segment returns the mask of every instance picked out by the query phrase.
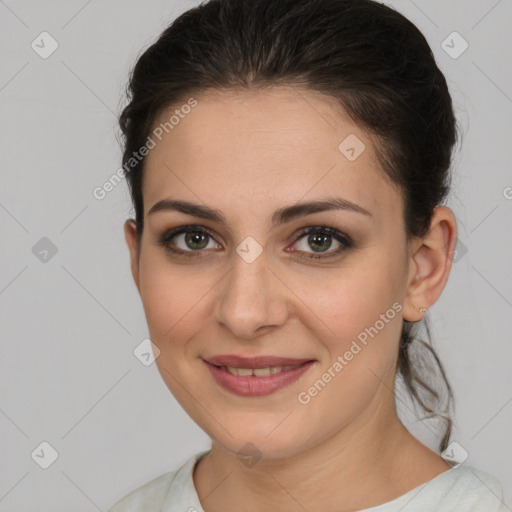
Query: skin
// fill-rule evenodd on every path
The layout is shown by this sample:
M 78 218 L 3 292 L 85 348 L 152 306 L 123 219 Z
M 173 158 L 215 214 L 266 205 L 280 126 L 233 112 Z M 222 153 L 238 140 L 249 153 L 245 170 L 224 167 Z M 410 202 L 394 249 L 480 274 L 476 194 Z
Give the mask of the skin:
M 161 350 L 155 362 L 167 386 L 188 414 L 212 439 L 212 450 L 195 465 L 194 483 L 205 512 L 227 511 L 232 503 L 242 503 L 244 511 L 306 510 L 341 511 L 358 510 L 390 501 L 451 468 L 445 461 L 406 431 L 396 415 L 393 390 L 402 320 L 418 321 L 440 296 L 449 275 L 456 238 L 456 221 L 450 209 L 441 205 L 435 209 L 429 231 L 422 239 L 406 237 L 401 193 L 380 168 L 372 136 L 353 122 L 331 98 L 296 88 L 277 86 L 269 89 L 208 91 L 195 96 L 199 104 L 152 149 L 146 159 L 144 183 L 144 230 L 139 246 L 133 219 L 124 224 L 133 277 L 142 301 L 152 342 Z M 315 359 L 315 364 L 297 381 L 271 395 L 260 397 L 237 397 L 216 384 L 202 359 L 218 354 L 269 355 Z M 372 326 L 396 302 L 403 309 L 306 405 L 299 403 L 298 394 L 308 390 L 366 328 Z M 277 208 L 330 197 L 342 197 L 368 210 L 371 215 L 342 210 L 317 212 L 273 228 L 270 219 Z M 158 244 L 158 237 L 168 229 L 197 223 L 210 231 L 196 259 L 172 255 Z M 152 205 L 164 198 L 184 200 L 216 208 L 226 217 L 226 226 L 171 210 L 147 215 Z M 304 228 L 324 225 L 337 229 L 353 238 L 355 245 L 330 258 L 311 260 L 306 257 L 321 252 L 332 255 L 341 244 L 332 238 L 319 247 L 299 237 Z M 355 161 L 349 161 L 337 147 L 349 134 L 355 134 L 367 147 Z M 235 251 L 248 235 L 254 238 L 264 251 L 250 264 Z M 253 443 L 262 458 L 249 467 L 237 453 L 246 443 Z M 184 251 L 199 251 L 179 234 L 172 241 Z M 169 118 L 172 108 L 156 119 L 155 126 Z

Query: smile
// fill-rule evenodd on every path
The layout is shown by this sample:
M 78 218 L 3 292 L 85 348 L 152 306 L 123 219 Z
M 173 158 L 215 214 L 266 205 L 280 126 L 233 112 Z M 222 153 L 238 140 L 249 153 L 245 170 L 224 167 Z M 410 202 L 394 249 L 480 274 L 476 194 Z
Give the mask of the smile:
M 238 375 L 243 377 L 252 376 L 261 377 L 265 377 L 276 374 L 280 373 L 284 370 L 285 371 L 297 368 L 302 365 L 298 364 L 299 365 L 281 366 L 276 366 L 261 368 L 256 368 L 252 369 L 248 368 L 238 368 L 226 366 L 217 366 L 217 367 L 234 375 Z
M 315 361 L 310 360 L 300 364 L 281 366 L 275 366 L 256 368 L 240 368 L 228 366 L 218 366 L 203 360 L 214 380 L 219 386 L 233 394 L 240 396 L 252 397 L 269 395 L 283 389 L 296 381 L 314 365 Z

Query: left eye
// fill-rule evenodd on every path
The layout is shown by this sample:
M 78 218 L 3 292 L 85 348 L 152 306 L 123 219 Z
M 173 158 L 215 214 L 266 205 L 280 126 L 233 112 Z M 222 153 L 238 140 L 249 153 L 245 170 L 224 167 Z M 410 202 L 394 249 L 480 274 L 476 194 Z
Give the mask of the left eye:
M 349 248 L 353 245 L 352 240 L 348 236 L 333 228 L 323 226 L 308 228 L 300 234 L 296 241 L 303 244 L 303 248 L 297 249 L 302 252 L 308 252 L 304 249 L 311 247 L 318 249 L 316 253 L 307 255 L 306 258 L 315 259 L 332 257 Z M 327 252 L 331 247 L 333 239 L 339 244 L 339 247 L 325 256 L 322 254 Z

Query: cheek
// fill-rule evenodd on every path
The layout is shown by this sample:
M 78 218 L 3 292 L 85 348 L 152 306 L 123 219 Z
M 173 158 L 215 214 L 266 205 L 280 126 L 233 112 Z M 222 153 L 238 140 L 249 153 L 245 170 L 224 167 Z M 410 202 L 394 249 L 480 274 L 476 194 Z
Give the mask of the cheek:
M 300 316 L 304 319 L 309 319 L 309 327 L 319 335 L 319 339 L 332 340 L 328 343 L 335 348 L 341 348 L 361 332 L 373 325 L 385 314 L 386 326 L 393 320 L 398 324 L 401 316 L 397 311 L 397 306 L 393 309 L 393 304 L 402 304 L 404 289 L 404 278 L 403 263 L 400 258 L 393 256 L 390 251 L 386 251 L 376 248 L 365 251 L 364 255 L 356 255 L 338 268 L 304 271 L 288 275 L 288 283 L 295 293 L 303 302 Z M 396 340 L 396 330 L 391 337 Z M 386 327 L 385 331 L 392 331 Z
M 189 412 L 197 422 L 201 418 L 195 416 L 197 412 L 189 407 L 190 396 L 201 396 L 200 380 L 196 378 L 196 374 L 202 372 L 201 363 L 194 352 L 195 345 L 189 341 L 197 338 L 196 334 L 205 327 L 208 316 L 208 292 L 219 281 L 207 272 L 202 272 L 192 266 L 171 265 L 164 256 L 156 254 L 150 255 L 148 251 L 145 258 L 141 259 L 141 271 L 140 276 L 142 300 L 149 332 L 150 338 L 160 351 L 155 363 L 162 378 L 173 395 Z
M 216 281 L 211 274 L 193 266 L 170 264 L 165 257 L 159 254 L 151 254 L 148 252 L 141 260 L 140 274 L 141 296 L 148 326 L 152 339 L 162 350 L 168 349 L 170 345 L 180 344 L 190 337 L 191 329 L 201 327 L 197 319 L 207 302 L 208 292 L 212 290 L 215 285 Z
M 314 386 L 318 378 L 325 384 L 325 391 L 321 382 L 312 391 L 311 399 L 318 404 L 337 403 L 340 407 L 334 416 L 348 414 L 357 410 L 369 400 L 383 381 L 392 386 L 402 323 L 403 277 L 403 263 L 397 255 L 393 256 L 391 251 L 381 251 L 376 249 L 367 251 L 364 258 L 358 258 L 357 263 L 322 274 L 318 273 L 315 279 L 301 278 L 299 297 L 307 297 L 301 316 L 309 319 L 308 329 L 316 334 L 318 340 L 323 346 L 322 362 L 313 382 L 305 382 L 302 389 L 307 393 L 309 386 Z M 309 307 L 315 314 L 306 314 Z M 311 282 L 315 282 L 315 287 L 311 288 Z M 319 390 L 317 399 L 315 393 Z
M 310 300 L 319 313 L 319 318 L 308 328 L 317 333 L 319 342 L 323 345 L 324 353 L 315 375 L 301 383 L 299 400 L 301 409 L 314 432 L 336 431 L 340 425 L 347 425 L 365 409 L 378 393 L 392 394 L 402 321 L 400 297 L 396 286 L 377 271 L 359 274 L 355 273 L 348 278 L 325 286 L 325 295 L 312 296 Z M 320 336 L 320 332 L 325 332 L 324 323 L 330 327 L 328 336 Z

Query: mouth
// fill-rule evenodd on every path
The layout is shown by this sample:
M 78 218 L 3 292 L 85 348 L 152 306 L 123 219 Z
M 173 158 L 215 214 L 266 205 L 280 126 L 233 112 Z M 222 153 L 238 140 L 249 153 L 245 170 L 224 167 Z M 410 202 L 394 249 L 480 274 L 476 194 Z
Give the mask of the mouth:
M 254 369 L 279 368 L 284 368 L 297 366 L 313 360 L 308 358 L 289 358 L 267 355 L 251 357 L 247 357 L 229 354 L 210 357 L 206 359 L 206 362 L 218 367 L 234 368 L 239 369 Z
M 222 370 L 226 371 L 234 375 L 245 377 L 251 376 L 262 377 L 266 377 L 297 368 L 302 365 L 273 366 L 260 368 L 239 368 L 228 366 L 221 366 L 213 365 Z
M 229 355 L 231 356 L 220 356 L 203 360 L 208 367 L 215 381 L 225 389 L 239 396 L 259 396 L 271 394 L 287 386 L 295 381 L 306 372 L 317 361 L 310 359 L 294 359 L 269 356 L 262 356 L 251 358 L 245 358 Z

